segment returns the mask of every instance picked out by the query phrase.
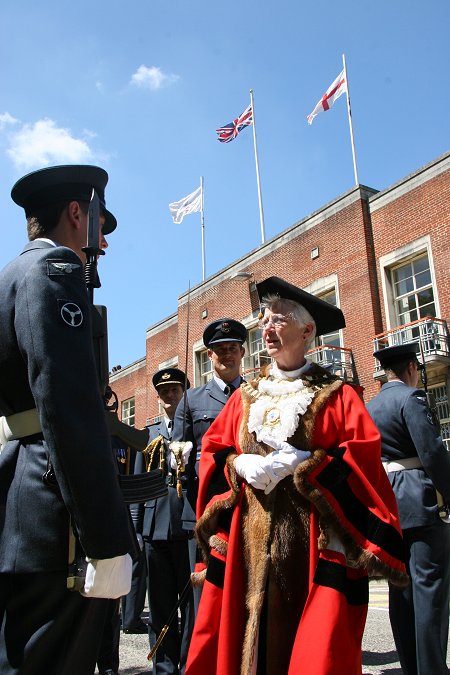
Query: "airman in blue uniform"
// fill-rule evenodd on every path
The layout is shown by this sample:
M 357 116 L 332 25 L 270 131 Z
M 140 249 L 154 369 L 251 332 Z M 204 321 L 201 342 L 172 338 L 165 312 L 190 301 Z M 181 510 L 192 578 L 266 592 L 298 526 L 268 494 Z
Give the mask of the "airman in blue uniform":
M 223 408 L 232 392 L 244 381 L 240 374 L 241 362 L 245 352 L 243 345 L 247 338 L 247 330 L 242 323 L 230 318 L 221 318 L 210 323 L 204 330 L 203 341 L 213 366 L 213 378 L 204 385 L 188 390 L 186 398 L 186 406 L 183 399 L 179 404 L 176 411 L 174 422 L 173 441 L 192 442 L 193 449 L 186 460 L 186 488 L 182 514 L 183 529 L 189 533 L 189 547 L 191 571 L 194 572 L 199 555 L 194 533 L 196 518 L 195 514 L 198 489 L 198 480 L 197 469 L 200 456 L 202 439 L 204 435 Z M 197 610 L 200 594 L 200 588 L 194 588 L 195 609 Z
M 131 559 L 128 552 L 133 550 L 127 510 L 121 495 L 97 377 L 92 341 L 91 307 L 84 279 L 85 247 L 87 240 L 88 207 L 94 187 L 100 200 L 103 232 L 99 232 L 99 248 L 105 248 L 104 236 L 116 228 L 116 219 L 105 207 L 104 192 L 108 177 L 104 170 L 93 166 L 59 166 L 35 172 L 18 181 L 12 191 L 12 199 L 26 210 L 29 241 L 20 256 L 0 272 L 0 602 L 0 672 L 4 675 L 23 673 L 30 675 L 76 675 L 93 673 L 106 603 L 101 598 L 116 598 L 128 591 L 131 575 Z M 73 529 L 89 561 L 88 574 L 94 583 L 90 590 L 86 582 L 81 592 L 67 590 L 69 536 Z M 95 595 L 102 577 L 108 587 Z
M 404 540 L 405 554 L 411 585 L 406 589 L 390 586 L 389 601 L 390 620 L 401 665 L 405 675 L 447 675 L 446 658 L 449 620 L 448 605 L 450 586 L 450 524 L 443 522 L 439 516 L 438 498 L 450 505 L 450 459 L 427 403 L 425 392 L 417 387 L 420 367 L 416 356 L 419 346 L 415 342 L 383 349 L 374 353 L 386 373 L 388 381 L 382 387 L 380 393 L 368 403 L 367 408 L 381 435 L 382 459 L 397 500 Z
M 148 427 L 149 435 L 147 448 L 136 456 L 135 474 L 160 468 L 167 480 L 168 492 L 166 496 L 151 500 L 137 507 L 137 514 L 133 515 L 136 531 L 142 535 L 145 548 L 148 576 L 149 620 L 149 640 L 152 647 L 189 581 L 190 575 L 188 543 L 188 534 L 182 527 L 181 517 L 184 498 L 178 493 L 176 472 L 171 468 L 169 444 L 171 440 L 173 419 L 177 405 L 182 398 L 185 387 L 189 388 L 189 382 L 182 371 L 177 368 L 166 368 L 156 372 L 152 379 L 163 411 L 162 419 Z M 181 616 L 180 623 L 175 617 L 154 657 L 154 675 L 170 674 L 176 675 L 184 673 L 188 648 L 194 620 L 192 590 L 180 607 Z M 185 477 L 179 477 L 183 484 Z

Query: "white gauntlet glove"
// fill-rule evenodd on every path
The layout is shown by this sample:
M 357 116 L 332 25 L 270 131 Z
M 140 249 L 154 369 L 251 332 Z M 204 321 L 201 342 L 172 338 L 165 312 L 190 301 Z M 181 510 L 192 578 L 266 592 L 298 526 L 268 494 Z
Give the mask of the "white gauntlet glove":
M 84 589 L 81 593 L 84 597 L 93 598 L 116 599 L 128 594 L 131 587 L 132 565 L 132 560 L 129 554 L 127 554 L 109 559 L 95 560 L 97 559 L 85 558 L 88 563 L 86 573 Z
M 177 456 L 181 450 L 181 462 L 183 467 L 185 467 L 189 460 L 189 457 L 192 450 L 193 446 L 192 442 L 188 441 L 187 442 L 179 441 L 173 441 L 169 446 L 171 451 L 170 456 L 170 465 L 173 471 L 177 469 Z
M 247 483 L 256 489 L 265 489 L 271 480 L 265 469 L 264 462 L 266 458 L 259 455 L 249 454 L 239 454 L 234 460 L 234 467 L 239 476 L 245 479 Z

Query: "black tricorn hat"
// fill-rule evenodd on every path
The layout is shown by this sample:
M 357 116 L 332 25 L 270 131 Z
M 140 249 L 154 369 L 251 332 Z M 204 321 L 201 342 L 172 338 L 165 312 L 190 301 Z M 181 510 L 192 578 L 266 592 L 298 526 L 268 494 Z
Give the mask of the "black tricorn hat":
M 157 390 L 159 386 L 168 385 L 180 384 L 184 388 L 186 383 L 186 388 L 189 389 L 190 388 L 190 384 L 189 380 L 185 377 L 185 373 L 177 368 L 166 368 L 158 371 L 153 375 L 152 380 L 153 385 Z
M 210 323 L 205 329 L 203 335 L 203 341 L 205 346 L 208 347 L 217 343 L 226 342 L 236 342 L 243 344 L 247 337 L 247 329 L 241 322 L 228 318 L 222 318 Z
M 417 360 L 417 354 L 419 350 L 419 346 L 418 342 L 409 342 L 404 344 L 387 347 L 383 349 L 375 351 L 373 355 L 380 363 L 383 367 L 390 364 L 406 360 L 410 358 L 412 360 Z
M 92 188 L 96 190 L 99 198 L 101 211 L 105 218 L 105 222 L 102 229 L 104 235 L 109 234 L 117 228 L 117 221 L 113 214 L 106 209 L 104 192 L 108 181 L 108 173 L 100 167 L 88 165 L 62 165 L 44 168 L 30 173 L 18 180 L 12 188 L 11 195 L 14 202 L 24 208 L 27 217 L 33 216 L 34 212 L 53 203 L 61 201 L 79 201 L 90 202 L 92 194 Z
M 316 335 L 320 335 L 332 332 L 345 327 L 345 319 L 341 310 L 337 307 L 295 286 L 276 276 L 272 276 L 257 284 L 256 285 L 261 303 L 267 295 L 277 295 L 282 299 L 288 299 L 296 302 L 303 306 L 312 316 L 316 324 Z

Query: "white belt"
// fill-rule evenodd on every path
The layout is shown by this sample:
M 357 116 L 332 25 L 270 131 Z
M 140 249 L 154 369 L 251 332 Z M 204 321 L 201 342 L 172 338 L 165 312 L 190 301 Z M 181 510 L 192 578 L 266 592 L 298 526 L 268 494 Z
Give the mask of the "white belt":
M 400 459 L 396 461 L 383 461 L 383 466 L 387 474 L 395 471 L 399 471 L 418 468 L 423 468 L 423 465 L 418 457 L 412 457 L 410 458 Z
M 9 440 L 15 440 L 41 432 L 41 425 L 37 410 L 34 408 L 22 412 L 0 417 L 0 448 L 4 446 Z

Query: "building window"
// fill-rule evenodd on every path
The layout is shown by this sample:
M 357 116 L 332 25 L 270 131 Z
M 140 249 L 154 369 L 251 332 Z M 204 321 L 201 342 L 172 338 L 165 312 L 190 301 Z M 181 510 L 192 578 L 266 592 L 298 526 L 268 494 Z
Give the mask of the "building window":
M 204 385 L 213 378 L 213 368 L 212 363 L 208 356 L 207 350 L 203 350 L 196 355 L 198 360 L 200 385 Z
M 133 397 L 122 402 L 121 407 L 121 421 L 130 426 L 134 426 L 135 422 L 135 398 Z
M 249 328 L 247 341 L 248 349 L 243 360 L 243 374 L 258 370 L 262 367 L 270 363 L 271 359 L 268 355 L 262 335 L 262 330 L 257 327 L 250 329 Z
M 426 252 L 410 260 L 391 269 L 391 281 L 397 325 L 404 325 L 426 317 L 436 317 L 436 312 L 431 273 L 428 255 Z
M 339 329 L 335 331 L 324 335 L 319 336 L 315 341 L 315 347 L 324 346 L 322 347 L 328 346 L 341 347 L 341 334 Z M 334 306 L 338 305 L 337 304 L 336 292 L 335 288 L 317 296 L 320 298 L 320 299 Z

